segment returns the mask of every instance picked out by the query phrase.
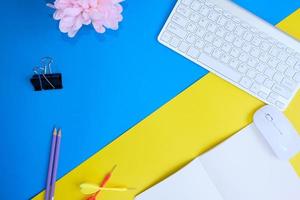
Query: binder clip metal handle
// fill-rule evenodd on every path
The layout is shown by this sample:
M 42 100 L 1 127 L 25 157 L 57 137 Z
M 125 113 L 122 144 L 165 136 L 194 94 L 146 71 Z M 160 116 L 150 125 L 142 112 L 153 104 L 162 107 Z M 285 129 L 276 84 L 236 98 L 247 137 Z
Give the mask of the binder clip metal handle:
M 52 73 L 51 64 L 53 63 L 53 59 L 50 57 L 45 57 L 41 59 L 41 62 L 42 66 L 40 67 L 35 67 L 33 70 L 34 74 L 30 80 L 36 92 L 37 91 L 44 90 L 57 89 L 61 89 L 62 87 L 62 77 L 61 73 Z

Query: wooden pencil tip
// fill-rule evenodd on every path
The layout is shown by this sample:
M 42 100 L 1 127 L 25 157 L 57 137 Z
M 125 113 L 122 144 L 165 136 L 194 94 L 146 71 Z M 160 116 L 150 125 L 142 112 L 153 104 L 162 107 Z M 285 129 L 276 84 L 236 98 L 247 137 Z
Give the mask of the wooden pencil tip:
M 61 128 L 59 128 L 58 131 L 58 136 L 61 136 L 62 134 Z
M 57 135 L 57 129 L 55 127 L 53 130 L 53 135 Z

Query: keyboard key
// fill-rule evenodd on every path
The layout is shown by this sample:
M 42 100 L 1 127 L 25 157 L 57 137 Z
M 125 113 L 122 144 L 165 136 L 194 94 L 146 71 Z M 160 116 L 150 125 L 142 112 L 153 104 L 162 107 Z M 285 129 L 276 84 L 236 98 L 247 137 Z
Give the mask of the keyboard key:
M 174 47 L 176 47 L 174 48 L 178 47 L 179 43 L 180 43 L 180 39 L 176 38 L 178 37 L 173 37 L 171 40 L 170 44 Z
M 220 17 L 217 23 L 222 26 L 224 26 L 227 22 L 227 18 L 223 17 Z
M 256 67 L 256 68 L 259 72 L 263 72 L 269 67 L 267 65 L 263 63 L 259 63 Z
M 227 18 L 230 19 L 232 18 L 232 14 L 226 11 L 222 14 Z
M 219 59 L 221 57 L 222 51 L 218 49 L 215 49 L 213 53 L 212 54 L 213 57 L 217 59 Z
M 253 57 L 249 57 L 248 61 L 248 65 L 252 67 L 256 67 L 256 66 L 259 62 L 259 60 Z
M 190 45 L 191 44 L 189 44 L 185 42 L 181 42 L 181 44 L 179 46 L 179 50 L 182 52 L 186 52 L 188 49 Z
M 266 77 L 261 74 L 257 74 L 257 76 L 255 78 L 256 82 L 260 83 L 260 84 L 264 82 L 266 78 Z
M 224 11 L 222 9 L 216 6 L 215 5 L 214 10 L 218 12 L 218 13 L 222 13 Z
M 200 28 L 196 31 L 196 35 L 201 38 L 205 35 L 206 31 L 205 29 Z
M 209 20 L 205 18 L 201 18 L 198 24 L 203 27 L 205 28 L 209 22 Z
M 176 35 L 181 38 L 185 38 L 187 36 L 187 32 L 181 29 L 179 26 L 172 23 L 171 22 L 168 26 L 167 30 L 168 28 L 168 30 Z
M 249 29 L 250 26 L 248 26 L 250 25 L 244 22 L 242 22 L 241 25 L 243 27 L 246 29 Z
M 207 44 L 204 48 L 204 52 L 208 54 L 211 54 L 215 48 L 210 44 Z
M 208 1 L 206 1 L 205 4 L 206 5 L 209 7 L 213 7 L 214 5 L 214 4 Z
M 193 47 L 192 47 L 188 50 L 187 55 L 188 55 L 193 58 L 196 59 L 197 59 L 200 53 L 201 52 L 197 49 Z
M 249 53 L 252 48 L 252 44 L 251 46 L 249 43 L 244 43 L 243 47 L 242 48 L 244 51 L 248 53 L 248 51 Z
M 270 104 L 275 104 L 276 103 L 276 99 L 272 97 L 270 97 L 270 94 L 268 98 L 267 97 L 268 102 L 272 103 Z
M 190 17 L 188 16 L 192 13 L 191 12 L 186 6 L 180 5 L 179 7 L 178 5 L 177 12 L 186 17 Z
M 226 65 L 222 64 L 222 63 L 217 61 L 213 58 L 207 55 L 203 54 L 201 54 L 198 59 L 199 61 L 204 63 L 209 66 L 212 66 L 213 69 L 219 72 L 224 76 L 230 79 L 235 82 L 239 82 L 241 78 L 241 75 L 233 69 L 232 69 Z
M 211 11 L 208 16 L 208 20 L 209 19 L 215 22 L 219 19 L 220 15 L 219 13 L 215 11 Z
M 287 60 L 286 62 L 288 65 L 293 67 L 297 62 L 297 59 L 295 57 L 291 57 L 291 55 Z
M 283 83 L 281 84 L 290 90 L 292 90 L 296 89 L 297 85 L 297 83 L 291 79 L 285 78 L 284 78 L 281 83 Z
M 194 23 L 189 23 L 186 28 L 187 31 L 191 32 L 195 32 L 197 28 L 196 24 Z
M 292 48 L 288 48 L 286 49 L 287 53 L 292 54 L 296 53 L 295 52 Z
M 223 38 L 226 34 L 227 32 L 222 28 L 218 28 L 216 32 L 216 35 Z
M 274 92 L 271 92 L 269 96 L 269 98 L 270 98 L 272 102 L 270 103 L 276 104 L 276 102 L 278 102 L 282 103 L 286 102 L 286 99 L 281 96 L 278 94 Z
M 278 57 L 280 60 L 284 62 L 285 61 L 286 61 L 289 56 L 289 54 L 287 52 L 284 51 L 280 52 L 280 53 Z
M 196 1 L 193 1 L 190 7 L 195 11 L 198 11 L 199 10 L 201 6 L 200 2 Z
M 269 89 L 271 89 L 274 84 L 274 82 L 272 80 L 268 79 L 267 78 L 264 82 L 264 86 Z
M 209 13 L 210 9 L 208 7 L 204 6 L 202 6 L 199 11 L 200 14 L 204 16 L 207 16 Z
M 254 57 L 259 57 L 260 53 L 260 50 L 257 48 L 253 48 L 250 52 L 250 54 Z
M 275 70 L 271 68 L 267 68 L 264 73 L 268 78 L 272 79 L 274 75 L 276 72 Z
M 294 76 L 296 72 L 293 67 L 288 67 L 286 71 L 285 70 L 285 75 L 287 75 L 289 77 L 293 77 Z
M 251 69 L 247 72 L 247 76 L 250 78 L 255 78 L 258 73 L 256 70 L 252 69 Z
M 223 42 L 223 40 L 219 38 L 218 38 L 214 40 L 213 45 L 220 48 L 222 46 Z
M 236 27 L 234 22 L 230 21 L 228 21 L 225 26 L 225 28 L 229 31 L 233 31 L 235 28 Z
M 276 72 L 273 77 L 273 80 L 277 82 L 278 83 L 280 83 L 284 77 L 283 73 L 279 72 Z
M 262 92 L 262 91 L 257 94 L 262 98 L 265 99 L 268 97 L 268 93 Z
M 300 60 L 294 67 L 294 68 L 296 71 L 300 71 Z
M 280 60 L 274 57 L 270 58 L 270 60 L 268 62 L 268 63 L 271 67 L 276 68 L 280 61 Z
M 200 18 L 200 17 L 201 16 L 196 13 L 192 13 L 190 16 L 190 20 L 196 23 L 199 22 Z
M 246 31 L 246 29 L 242 27 L 240 27 L 240 26 L 236 28 L 234 32 L 236 35 L 240 36 L 244 35 L 244 34 Z
M 262 41 L 262 39 L 258 37 L 254 37 L 254 40 L 253 38 L 252 43 L 256 46 L 260 46 L 260 45 Z
M 241 60 L 239 61 L 246 62 L 247 62 L 249 57 L 247 53 L 242 52 L 240 55 L 239 59 Z
M 248 65 L 246 64 L 242 64 L 238 67 L 238 71 L 244 74 L 248 71 Z
M 230 53 L 230 49 L 231 50 L 233 46 L 228 43 L 224 43 L 222 47 L 222 50 L 228 53 L 229 51 Z
M 207 33 L 204 38 L 207 42 L 211 42 L 210 43 L 214 41 L 215 37 L 212 33 Z
M 236 38 L 233 44 L 237 47 L 239 48 L 242 47 L 242 46 L 244 42 L 241 38 Z
M 291 93 L 288 89 L 277 84 L 273 84 L 275 85 L 272 87 L 272 90 L 282 96 L 287 99 L 289 99 L 289 98 L 291 95 Z
M 281 51 L 278 47 L 274 46 L 273 46 L 270 51 L 270 54 L 275 57 L 277 57 Z
M 189 20 L 185 20 L 187 19 L 182 16 L 183 15 L 178 14 L 176 14 L 172 17 L 172 21 L 181 26 L 184 27 L 187 25 L 188 21 Z
M 224 53 L 220 55 L 222 56 L 220 58 L 223 63 L 228 63 L 231 59 L 232 57 L 227 54 L 228 53 Z
M 233 17 L 232 20 L 234 22 L 237 24 L 239 24 L 241 22 L 239 18 L 235 17 Z
M 225 36 L 225 40 L 228 42 L 231 42 L 232 43 L 235 39 L 236 38 L 234 34 L 233 33 L 229 33 Z
M 299 83 L 300 81 L 300 72 L 298 72 L 294 75 L 293 79 L 297 82 Z
M 285 72 L 288 67 L 288 65 L 284 63 L 279 63 L 281 64 L 277 65 L 277 70 L 281 72 Z
M 182 3 L 186 5 L 187 6 L 189 6 L 192 2 L 194 0 L 182 0 Z
M 252 80 L 246 77 L 243 77 L 240 82 L 241 85 L 246 88 L 250 88 L 253 82 Z
M 240 53 L 241 53 L 239 49 L 237 48 L 233 48 L 231 51 L 230 55 L 236 58 L 239 57 Z
M 161 37 L 162 41 L 167 42 L 167 43 L 171 40 L 172 36 L 169 32 L 164 32 Z
M 261 86 L 255 83 L 254 82 L 250 89 L 251 92 L 252 90 L 252 92 L 257 94 L 258 92 L 259 94 Z
M 246 32 L 244 36 L 244 39 L 249 42 L 252 40 L 253 36 L 254 35 L 250 32 Z
M 240 63 L 241 62 L 237 59 L 232 59 L 229 64 L 231 67 L 236 68 L 237 68 Z
M 271 48 L 271 44 L 267 42 L 262 42 L 261 45 L 262 50 L 267 51 L 265 52 L 269 52 L 270 48 Z
M 193 34 L 189 34 L 187 38 L 186 37 L 186 41 L 190 43 L 194 43 L 196 40 L 196 36 Z
M 262 52 L 259 57 L 259 59 L 263 62 L 267 63 L 270 58 L 269 54 L 265 53 L 267 52 Z
M 268 39 L 269 36 L 265 33 L 262 32 L 258 35 L 264 40 Z
M 204 41 L 200 40 L 199 40 L 195 43 L 195 47 L 198 47 L 196 48 L 202 49 L 203 48 L 205 44 Z
M 207 27 L 207 30 L 211 32 L 215 32 L 218 26 L 214 23 L 209 23 Z

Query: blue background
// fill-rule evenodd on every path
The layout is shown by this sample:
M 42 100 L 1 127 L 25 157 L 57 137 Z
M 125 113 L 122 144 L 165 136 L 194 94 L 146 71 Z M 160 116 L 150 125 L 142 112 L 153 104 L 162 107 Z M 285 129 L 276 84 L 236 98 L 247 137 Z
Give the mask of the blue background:
M 109 31 L 102 35 L 97 33 L 90 27 L 84 27 L 73 40 L 58 31 L 58 22 L 51 18 L 53 10 L 45 6 L 46 1 L 36 1 L 10 0 L 1 3 L 1 32 L 0 43 L 1 57 L 0 61 L 1 73 L 0 83 L 1 105 L 1 134 L 0 147 L 1 157 L 0 174 L 1 180 L 0 199 L 12 198 L 17 200 L 29 199 L 44 188 L 47 170 L 51 131 L 54 125 L 64 128 L 58 177 L 61 177 L 137 123 L 208 72 L 159 44 L 156 39 L 160 30 L 176 1 L 172 0 L 154 0 L 150 1 L 128 0 L 122 3 L 124 7 L 124 19 L 118 31 Z M 235 0 L 238 3 L 274 25 L 300 6 L 300 2 L 295 0 Z M 62 72 L 64 89 L 51 91 L 34 92 L 29 82 L 33 67 L 39 65 L 40 57 L 49 56 L 54 58 L 53 70 Z

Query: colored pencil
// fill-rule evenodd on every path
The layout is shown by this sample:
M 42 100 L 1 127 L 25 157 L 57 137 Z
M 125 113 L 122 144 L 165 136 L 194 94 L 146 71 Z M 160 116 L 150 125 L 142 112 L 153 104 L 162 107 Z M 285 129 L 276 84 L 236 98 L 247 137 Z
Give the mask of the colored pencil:
M 55 151 L 53 166 L 53 169 L 51 181 L 50 195 L 48 200 L 53 200 L 54 198 L 55 187 L 57 171 L 59 158 L 60 147 L 61 137 L 61 129 L 58 129 L 57 138 L 56 140 Z
M 55 127 L 53 130 L 52 137 L 51 147 L 49 161 L 48 172 L 46 186 L 45 200 L 49 200 L 49 197 L 51 185 L 51 180 L 53 168 L 53 163 L 55 151 L 57 131 Z
M 110 172 L 106 174 L 100 185 L 100 187 L 104 187 L 107 183 L 111 177 L 114 170 L 115 170 L 116 166 L 117 165 L 115 165 Z M 99 195 L 101 190 L 98 191 L 93 195 L 90 197 L 86 199 L 88 200 L 96 200 L 97 196 Z

